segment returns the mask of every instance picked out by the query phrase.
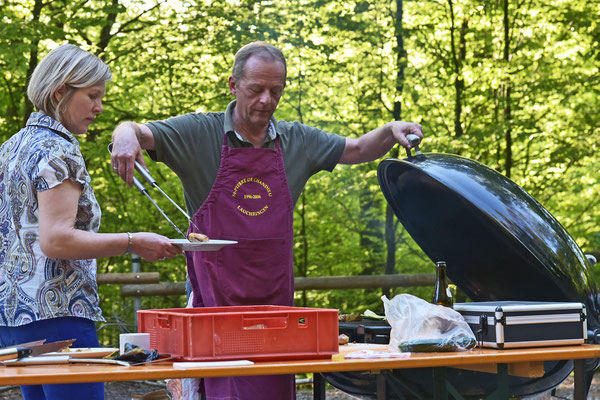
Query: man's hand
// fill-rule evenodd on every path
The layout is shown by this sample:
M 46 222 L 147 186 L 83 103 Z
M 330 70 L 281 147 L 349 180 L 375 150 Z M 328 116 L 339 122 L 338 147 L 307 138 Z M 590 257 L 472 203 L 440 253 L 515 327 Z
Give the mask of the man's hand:
M 397 143 L 399 143 L 408 150 L 412 147 L 406 135 L 413 134 L 423 139 L 422 125 L 416 123 L 400 121 L 394 121 L 371 131 L 357 139 L 351 138 L 346 138 L 346 145 L 343 153 L 340 159 L 339 163 L 344 164 L 354 164 L 372 161 L 384 155 Z
M 125 122 L 116 127 L 113 133 L 113 145 L 111 155 L 111 162 L 113 170 L 118 175 L 130 186 L 132 185 L 135 168 L 135 161 L 139 162 L 145 170 L 147 168 L 144 159 L 142 149 L 154 149 L 154 144 L 153 135 L 147 126 L 133 122 Z
M 416 123 L 400 121 L 394 121 L 387 124 L 391 130 L 393 138 L 399 143 L 408 150 L 412 147 L 407 137 L 409 134 L 413 134 L 417 136 L 421 139 L 423 139 L 423 132 L 421 124 Z

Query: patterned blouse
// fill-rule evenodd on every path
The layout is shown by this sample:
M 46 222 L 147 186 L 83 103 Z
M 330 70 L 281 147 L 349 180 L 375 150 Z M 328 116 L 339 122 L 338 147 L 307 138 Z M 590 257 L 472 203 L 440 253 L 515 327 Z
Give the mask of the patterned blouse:
M 96 277 L 96 259 L 66 260 L 46 257 L 40 248 L 37 193 L 54 187 L 69 179 L 80 184 L 82 188 L 74 228 L 97 233 L 100 225 L 101 211 L 90 185 L 90 178 L 80 151 L 78 141 L 58 122 L 45 114 L 33 112 L 23 129 L 0 146 L 0 326 L 20 326 L 34 321 L 65 316 L 83 317 L 95 321 L 104 321 L 100 311 Z

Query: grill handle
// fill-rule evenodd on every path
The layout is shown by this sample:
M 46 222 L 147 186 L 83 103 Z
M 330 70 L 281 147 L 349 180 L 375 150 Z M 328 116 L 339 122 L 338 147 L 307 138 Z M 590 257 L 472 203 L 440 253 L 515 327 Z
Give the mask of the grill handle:
M 415 150 L 415 155 L 421 155 L 422 153 L 419 149 L 419 145 L 421 141 L 421 140 L 417 135 L 413 134 L 408 134 L 406 137 L 411 147 L 410 149 L 406 149 L 407 155 L 408 157 L 412 157 L 411 149 L 414 148 Z

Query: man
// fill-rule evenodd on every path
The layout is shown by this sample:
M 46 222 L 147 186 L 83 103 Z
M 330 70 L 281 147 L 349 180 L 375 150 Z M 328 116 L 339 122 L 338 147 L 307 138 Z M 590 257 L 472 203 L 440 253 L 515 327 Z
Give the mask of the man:
M 152 159 L 163 162 L 177 174 L 183 185 L 186 204 L 196 226 L 211 238 L 235 240 L 239 243 L 216 252 L 186 252 L 188 272 L 193 292 L 193 306 L 214 306 L 271 304 L 293 306 L 294 282 L 292 258 L 293 236 L 293 207 L 309 177 L 322 170 L 332 171 L 337 163 L 355 164 L 374 160 L 385 155 L 397 142 L 410 149 L 406 135 L 413 134 L 423 138 L 420 124 L 395 121 L 374 130 L 357 139 L 346 138 L 295 122 L 276 121 L 273 116 L 286 84 L 286 61 L 280 50 L 264 42 L 255 42 L 245 46 L 236 53 L 232 74 L 229 79 L 229 89 L 236 98 L 224 112 L 199 114 L 194 113 L 145 124 L 126 122 L 119 125 L 113 133 L 112 165 L 114 170 L 131 186 L 135 159 L 145 166 L 142 151 L 147 149 Z M 295 399 L 294 376 L 283 376 L 206 379 L 204 383 L 207 399 Z

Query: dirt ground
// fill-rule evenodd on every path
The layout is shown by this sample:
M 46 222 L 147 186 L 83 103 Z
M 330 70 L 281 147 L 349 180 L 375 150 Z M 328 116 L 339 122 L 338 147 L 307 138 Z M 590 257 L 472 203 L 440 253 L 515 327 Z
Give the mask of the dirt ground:
M 165 389 L 165 381 L 131 381 L 129 382 L 107 382 L 105 386 L 106 400 L 168 400 L 169 398 Z M 548 393 L 542 395 L 529 397 L 530 400 L 561 400 L 573 398 L 573 379 L 569 376 L 557 389 L 555 398 Z M 5 400 L 22 400 L 20 389 L 14 385 L 10 387 L 0 387 L 0 399 Z M 594 377 L 587 400 L 600 400 L 600 374 Z M 327 391 L 327 400 L 355 400 L 356 398 L 338 390 L 331 389 Z M 309 387 L 304 387 L 297 391 L 297 400 L 313 400 L 312 389 Z

